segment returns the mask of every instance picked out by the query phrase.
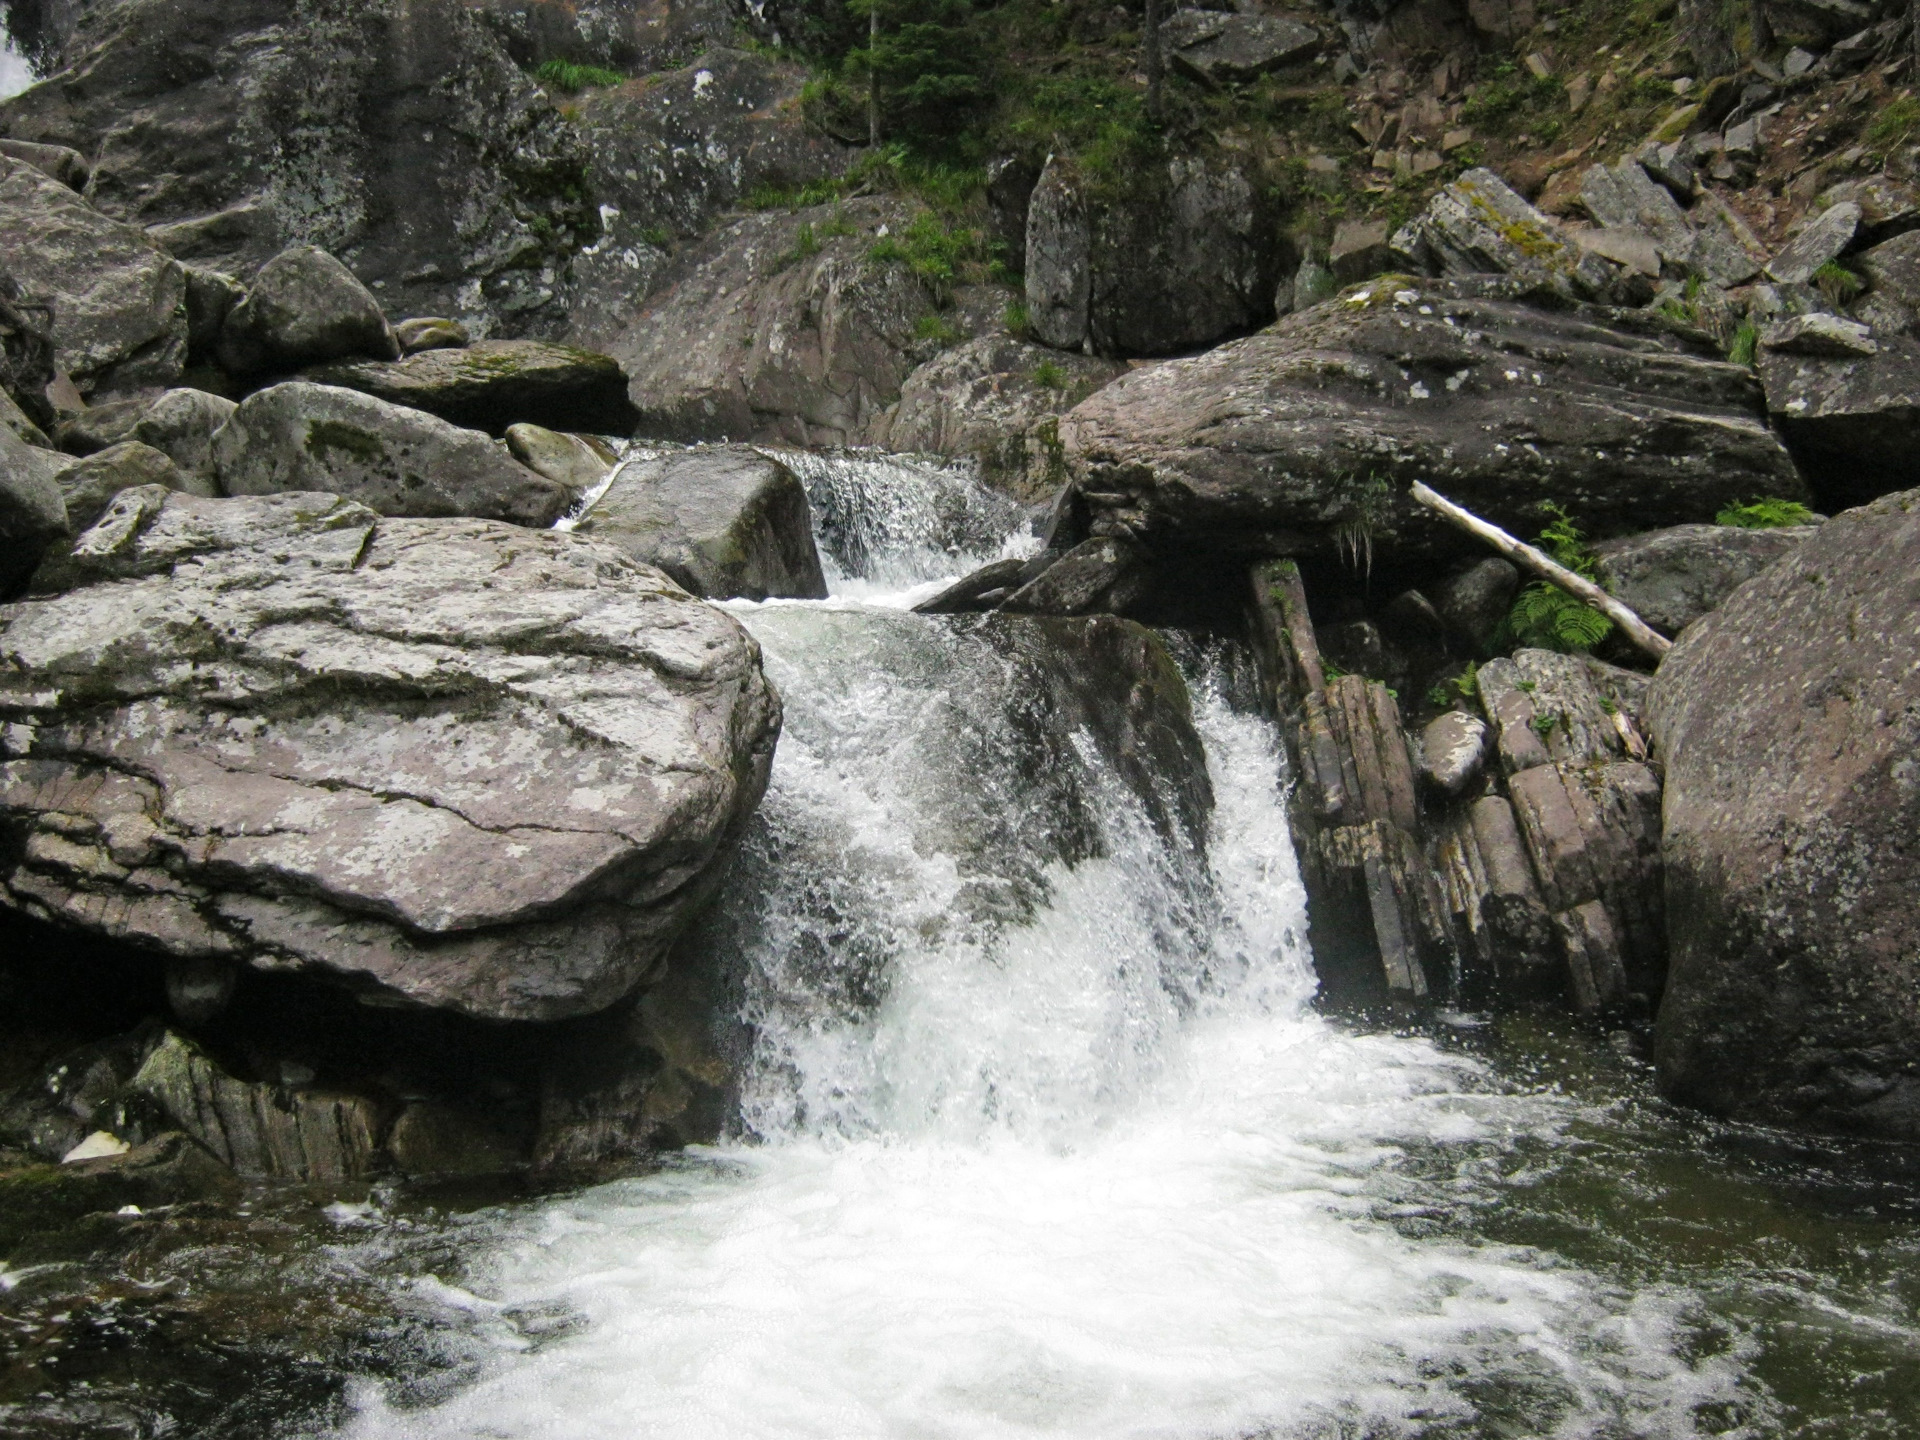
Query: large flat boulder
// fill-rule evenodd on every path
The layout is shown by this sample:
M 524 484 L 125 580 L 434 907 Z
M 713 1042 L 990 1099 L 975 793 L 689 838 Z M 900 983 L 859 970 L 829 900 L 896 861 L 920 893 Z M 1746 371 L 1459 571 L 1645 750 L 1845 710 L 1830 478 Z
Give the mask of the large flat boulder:
M 1663 824 L 1672 969 L 1656 1032 L 1660 1084 L 1674 1097 L 1743 1119 L 1920 1140 L 1920 778 L 1920 635 L 1914 577 L 1920 574 L 1920 492 L 1908 491 L 1842 514 L 1688 631 L 1663 662 L 1650 694 L 1651 721 L 1667 773 Z
M 616 359 L 572 346 L 531 340 L 489 340 L 463 347 L 430 349 L 390 363 L 360 361 L 321 366 L 307 371 L 305 377 L 318 383 L 352 389 L 441 417 L 451 423 L 500 436 L 513 424 L 530 423 L 553 429 L 617 435 L 631 434 L 638 417 L 627 396 L 627 381 Z
M 825 598 L 828 592 L 813 536 L 807 495 L 801 480 L 786 465 L 746 446 L 642 454 L 624 462 L 575 528 L 667 573 L 693 593 L 711 599 Z
M 1807 497 L 1786 450 L 1769 430 L 1752 373 L 1694 350 L 1640 314 L 1569 304 L 1538 306 L 1520 281 L 1381 278 L 1217 350 L 1135 371 L 1097 392 L 1060 421 L 1067 459 L 1090 509 L 1091 533 L 1130 533 L 1161 549 L 1216 549 L 1248 554 L 1478 555 L 1478 546 L 1406 498 L 1416 478 L 1510 530 L 1531 537 L 1541 526 L 1545 501 L 1563 505 L 1590 535 L 1604 537 L 1713 517 L 1723 506 L 1759 495 Z
M 138 228 L 110 218 L 33 165 L 0 155 L 0 249 L 15 280 L 28 298 L 51 303 L 55 362 L 83 391 L 169 384 L 178 377 L 186 360 L 185 279 L 181 267 Z
M 476 10 L 458 0 L 330 0 L 294 10 L 280 0 L 98 0 L 69 20 L 57 70 L 41 85 L 0 104 L 0 134 L 74 147 L 93 162 L 89 199 L 112 218 L 147 228 L 178 258 L 243 277 L 290 244 L 314 244 L 342 258 L 395 315 L 447 315 L 467 322 L 476 334 L 515 333 L 562 320 L 561 282 L 567 256 L 601 231 L 587 182 L 585 147 L 542 88 L 516 64 Z
M 1812 525 L 1753 530 L 1724 525 L 1683 525 L 1605 541 L 1596 546 L 1598 578 L 1603 586 L 1661 633 L 1671 638 L 1705 614 L 1719 607 L 1735 589 L 1799 547 L 1816 530 Z
M 1872 354 L 1843 356 L 1798 353 L 1762 347 L 1757 361 L 1769 411 L 1825 509 L 1842 509 L 1920 484 L 1920 454 L 1911 441 L 1920 417 L 1920 341 L 1905 335 L 1875 334 Z
M 479 521 L 392 520 L 330 494 L 211 500 L 148 489 L 125 492 L 78 548 L 90 582 L 60 596 L 0 607 L 0 713 L 5 719 L 0 808 L 6 861 L 0 904 L 180 960 L 308 972 L 388 999 L 497 1019 L 547 1020 L 594 1011 L 627 993 L 657 966 L 710 887 L 716 865 L 765 786 L 780 713 L 754 643 L 727 614 L 691 599 L 663 575 L 585 537 Z
M 538 527 L 550 526 L 578 497 L 577 490 L 522 466 L 499 444 L 478 431 L 463 429 L 429 414 L 345 389 L 297 380 L 252 394 L 213 437 L 212 458 L 222 492 L 234 496 L 320 490 L 348 497 L 388 516 L 489 518 Z

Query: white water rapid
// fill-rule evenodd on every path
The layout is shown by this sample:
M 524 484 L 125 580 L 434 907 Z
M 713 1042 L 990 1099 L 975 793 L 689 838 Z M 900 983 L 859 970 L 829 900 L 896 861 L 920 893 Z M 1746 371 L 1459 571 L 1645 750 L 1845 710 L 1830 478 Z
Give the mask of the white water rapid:
M 771 788 L 715 925 L 737 963 L 752 1040 L 738 1140 L 687 1152 L 657 1173 L 501 1212 L 482 1226 L 461 1287 L 434 1286 L 433 1301 L 468 1311 L 494 1348 L 471 1381 L 431 1406 L 402 1408 L 371 1384 L 359 1391 L 348 1436 L 736 1440 L 986 1440 L 990 1437 L 1676 1436 L 1694 1434 L 1696 1407 L 1739 1386 L 1731 1358 L 1684 1358 L 1685 1295 L 1655 1288 L 1629 1293 L 1532 1249 L 1413 1234 L 1402 1221 L 1424 1209 L 1489 1203 L 1471 1165 L 1410 1165 L 1437 1146 L 1492 1155 L 1518 1135 L 1550 1147 L 1575 1114 L 1573 1101 L 1504 1089 L 1476 1065 L 1419 1038 L 1350 1032 L 1312 1012 L 1303 896 L 1286 825 L 1282 761 L 1272 726 L 1230 704 L 1220 664 L 1194 660 L 1195 710 L 1216 803 L 1202 854 L 1165 837 L 1086 735 L 1076 735 L 1036 776 L 1010 659 L 975 635 L 976 622 L 905 615 L 898 599 L 995 552 L 1019 515 L 978 492 L 905 524 L 907 462 L 812 458 L 806 472 L 841 579 L 832 601 L 730 606 L 761 641 L 788 710 Z M 1082 810 L 1084 834 L 1065 835 L 1034 797 L 1066 795 Z

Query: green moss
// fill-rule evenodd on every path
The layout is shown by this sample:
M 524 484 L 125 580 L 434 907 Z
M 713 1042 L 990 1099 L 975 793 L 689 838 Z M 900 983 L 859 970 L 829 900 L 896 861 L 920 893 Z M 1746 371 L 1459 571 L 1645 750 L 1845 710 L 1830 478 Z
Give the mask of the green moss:
M 586 88 L 602 88 L 623 84 L 627 77 L 622 73 L 597 66 L 577 64 L 559 59 L 546 61 L 535 69 L 534 74 L 543 84 L 568 94 L 574 94 Z
M 378 436 L 348 424 L 327 420 L 317 420 L 309 423 L 305 443 L 308 452 L 324 464 L 332 453 L 340 453 L 364 465 L 378 465 L 386 459 L 385 445 Z

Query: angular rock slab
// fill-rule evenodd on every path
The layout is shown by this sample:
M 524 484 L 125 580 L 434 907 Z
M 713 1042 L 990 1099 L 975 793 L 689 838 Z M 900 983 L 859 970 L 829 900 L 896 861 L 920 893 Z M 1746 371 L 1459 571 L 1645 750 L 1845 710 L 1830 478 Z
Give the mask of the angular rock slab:
M 325 366 L 305 372 L 308 380 L 355 390 L 438 416 L 450 423 L 500 436 L 514 423 L 533 423 L 555 430 L 625 435 L 632 431 L 638 417 L 626 397 L 626 378 L 614 358 L 571 346 L 528 340 L 484 340 L 464 347 L 428 349 L 394 362 L 368 361 Z
M 177 379 L 186 360 L 185 278 L 181 268 L 138 228 L 107 217 L 32 164 L 0 156 L 0 254 L 29 299 L 52 302 L 57 364 L 85 391 L 105 387 L 168 384 Z
M 1685 525 L 1597 544 L 1598 576 L 1603 586 L 1661 634 L 1671 637 L 1722 604 L 1733 591 L 1797 548 L 1816 531 L 1811 525 L 1756 530 L 1721 525 Z
M 1920 491 L 1907 491 L 1837 516 L 1789 557 L 1746 585 L 1681 638 L 1656 675 L 1649 701 L 1654 734 L 1667 768 L 1663 825 L 1672 968 L 1655 1038 L 1659 1079 L 1669 1094 L 1718 1112 L 1765 1122 L 1920 1140 L 1920 639 Z
M 1920 417 L 1920 341 L 1899 334 L 1880 338 L 1872 355 L 1842 358 L 1801 354 L 1761 348 L 1757 362 L 1768 409 L 1825 511 L 1839 510 L 1920 484 L 1920 448 L 1912 443 Z
M 9 861 L 0 901 L 61 923 L 166 954 L 317 973 L 388 997 L 488 1018 L 546 1020 L 601 1009 L 653 972 L 709 887 L 715 864 L 759 801 L 781 713 L 752 640 L 733 620 L 609 547 L 572 535 L 477 521 L 387 520 L 329 494 L 210 501 L 151 488 L 125 492 L 77 547 L 93 582 L 61 596 L 0 607 L 1 828 Z
M 1633 313 L 1589 307 L 1542 308 L 1522 302 L 1523 287 L 1503 279 L 1407 282 L 1386 277 L 1204 354 L 1134 371 L 1092 395 L 1059 422 L 1068 464 L 1093 509 L 1092 533 L 1128 531 L 1154 548 L 1213 548 L 1259 554 L 1482 555 L 1482 550 L 1406 498 L 1415 478 L 1517 534 L 1537 533 L 1548 500 L 1564 505 L 1591 534 L 1602 536 L 1712 517 L 1722 506 L 1760 495 L 1807 497 L 1786 450 L 1766 427 L 1755 381 L 1745 369 L 1690 351 Z
M 391 516 L 488 518 L 537 527 L 550 526 L 577 498 L 577 491 L 516 462 L 503 448 L 476 431 L 460 428 L 429 414 L 349 390 L 300 381 L 260 390 L 243 402 L 212 440 L 212 457 L 222 490 L 232 496 L 311 491 L 337 493 Z

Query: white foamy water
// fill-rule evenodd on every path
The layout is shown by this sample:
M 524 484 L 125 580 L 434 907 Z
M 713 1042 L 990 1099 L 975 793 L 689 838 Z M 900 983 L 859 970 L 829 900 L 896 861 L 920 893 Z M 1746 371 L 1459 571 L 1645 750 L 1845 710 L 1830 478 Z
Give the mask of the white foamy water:
M 1216 802 L 1202 851 L 1153 828 L 1139 799 L 1084 734 L 1053 738 L 1020 698 L 1034 688 L 1024 653 L 978 621 L 921 618 L 842 597 L 833 602 L 734 607 L 760 639 L 788 709 L 772 785 L 710 938 L 713 956 L 737 966 L 752 1040 L 737 1141 L 688 1152 L 662 1172 L 500 1214 L 469 1263 L 456 1309 L 572 1316 L 561 1338 L 540 1341 L 506 1325 L 476 1380 L 434 1407 L 398 1409 L 369 1387 L 346 1433 L 355 1437 L 679 1437 L 799 1440 L 1466 1435 L 1675 1436 L 1692 1435 L 1694 1406 L 1739 1388 L 1732 1360 L 1682 1360 L 1688 1297 L 1651 1288 L 1630 1295 L 1523 1248 L 1412 1238 L 1389 1221 L 1420 1206 L 1480 1203 L 1471 1166 L 1409 1174 L 1409 1155 L 1553 1139 L 1576 1113 L 1570 1101 L 1501 1089 L 1478 1066 L 1416 1038 L 1354 1034 L 1318 1017 L 1275 732 L 1204 686 L 1195 701 Z M 872 545 L 864 563 L 914 586 L 937 574 L 949 547 Z

